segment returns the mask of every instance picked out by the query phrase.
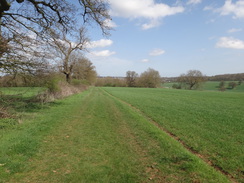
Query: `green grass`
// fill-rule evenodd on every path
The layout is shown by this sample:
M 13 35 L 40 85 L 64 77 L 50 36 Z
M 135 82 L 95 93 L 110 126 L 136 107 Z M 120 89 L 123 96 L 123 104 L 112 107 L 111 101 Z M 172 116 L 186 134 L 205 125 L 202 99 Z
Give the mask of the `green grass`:
M 201 87 L 198 89 L 200 90 L 217 91 L 219 90 L 219 86 L 220 82 L 218 81 L 208 81 L 204 83 L 203 83 Z M 244 83 L 241 83 L 243 84 L 237 86 L 236 88 L 232 89 L 231 89 L 228 87 L 229 81 L 226 81 L 225 84 L 226 90 L 224 91 L 229 92 L 244 92 Z M 172 88 L 173 84 L 179 84 L 177 83 L 174 82 L 170 83 L 165 83 L 161 86 L 168 88 Z M 234 81 L 237 83 L 238 83 L 238 81 Z
M 30 117 L 34 116 L 33 112 L 38 111 L 39 109 L 44 107 L 41 103 L 36 101 L 35 98 L 39 93 L 45 90 L 45 88 L 37 87 L 1 87 L 0 90 L 0 110 L 3 110 L 4 114 L 4 118 L 0 118 L 0 130 L 5 128 L 5 130 L 14 128 L 17 124 L 21 122 L 23 117 L 29 116 Z
M 60 101 L 55 105 L 47 109 L 43 109 L 39 111 L 38 115 L 34 120 L 26 121 L 15 129 L 3 132 L 0 138 L 0 182 L 114 182 L 213 182 L 229 182 L 227 177 L 217 171 L 199 158 L 188 151 L 178 142 L 151 123 L 143 115 L 133 108 L 106 93 L 102 89 L 93 88 L 81 94 L 72 96 Z M 124 96 L 128 96 L 128 91 L 124 90 Z M 116 91 L 120 93 L 119 87 Z
M 218 91 L 219 90 L 219 86 L 220 82 L 216 81 L 209 81 L 205 83 L 204 83 L 201 89 L 204 90 L 214 91 Z
M 41 92 L 45 90 L 45 88 L 37 87 L 0 87 L 0 92 L 2 95 L 9 96 L 20 96 L 24 98 L 30 98 L 37 95 L 40 91 Z
M 73 108 L 72 107 L 75 101 L 84 96 L 73 96 L 75 97 L 52 103 L 51 108 L 50 106 L 39 110 L 38 115 L 35 115 L 35 118 L 25 119 L 22 124 L 16 125 L 14 129 L 0 130 L 0 165 L 0 182 L 4 182 L 11 178 L 13 175 L 17 175 L 27 169 L 29 164 L 29 159 L 33 156 L 38 152 L 44 137 L 54 128 L 58 126 L 61 119 L 66 119 L 66 116 L 72 115 Z
M 39 103 L 34 101 L 35 97 L 40 93 L 46 90 L 45 88 L 37 87 L 4 87 L 0 88 L 0 106 L 6 107 L 7 108 L 11 110 L 10 112 L 14 113 L 19 112 L 32 112 L 36 107 L 38 108 L 42 105 Z
M 199 153 L 212 162 L 216 166 L 232 175 L 236 180 L 240 181 L 244 179 L 243 173 L 244 167 L 244 132 L 244 117 L 243 113 L 244 109 L 244 93 L 234 92 L 219 92 L 197 91 L 179 90 L 157 89 L 127 88 L 103 88 L 108 92 L 126 102 L 129 103 L 140 110 L 145 114 L 155 121 L 161 126 L 177 136 L 190 148 Z

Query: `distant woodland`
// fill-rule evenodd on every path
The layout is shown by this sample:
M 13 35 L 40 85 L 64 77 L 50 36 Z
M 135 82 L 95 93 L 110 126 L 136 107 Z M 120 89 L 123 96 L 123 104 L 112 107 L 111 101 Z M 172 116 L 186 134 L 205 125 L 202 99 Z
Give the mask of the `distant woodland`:
M 207 80 L 210 81 L 244 81 L 244 73 L 239 73 L 235 74 L 224 74 L 211 76 L 207 76 Z M 165 77 L 163 78 L 165 82 L 176 82 L 178 78 L 179 77 Z

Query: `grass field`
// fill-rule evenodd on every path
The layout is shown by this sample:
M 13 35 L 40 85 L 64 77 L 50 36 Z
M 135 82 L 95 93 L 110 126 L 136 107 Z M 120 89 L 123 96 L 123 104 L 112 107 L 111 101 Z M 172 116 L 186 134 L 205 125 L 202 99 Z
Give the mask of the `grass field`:
M 195 152 L 201 154 L 205 160 L 206 159 L 225 173 L 229 174 L 238 181 L 244 180 L 243 172 L 244 168 L 244 104 L 244 93 L 222 92 L 212 92 L 198 91 L 178 90 L 129 88 L 103 88 L 108 92 L 114 96 L 130 104 L 138 109 L 155 121 L 163 128 L 176 136 L 190 148 Z
M 10 96 L 20 96 L 24 98 L 28 98 L 32 97 L 45 90 L 45 88 L 37 87 L 0 87 L 0 94 Z
M 219 83 L 221 82 L 217 81 L 209 81 L 204 83 L 203 83 L 201 87 L 200 86 L 199 90 L 217 91 L 219 90 Z M 229 89 L 228 84 L 230 82 L 226 81 L 225 84 L 226 90 L 224 91 L 229 92 L 244 92 L 244 86 L 243 82 L 242 84 L 237 86 L 237 87 L 233 89 Z M 177 83 L 172 82 L 172 83 L 164 83 L 163 86 L 164 87 L 172 88 L 172 85 L 175 84 L 179 84 Z M 238 83 L 238 81 L 235 82 Z
M 34 119 L 26 120 L 15 128 L 10 130 L 0 130 L 0 182 L 94 182 L 196 182 L 230 182 L 229 178 L 189 151 L 180 143 L 149 121 L 145 115 L 150 113 L 143 113 L 116 98 L 113 97 L 102 89 L 96 88 L 92 88 L 87 91 L 56 102 L 47 108 L 42 108 Z M 156 93 L 159 91 L 164 93 L 164 90 L 138 90 L 127 88 L 106 88 L 107 91 L 121 98 L 130 98 L 130 93 L 140 96 L 144 95 L 145 102 L 139 104 L 144 106 L 149 105 L 147 95 L 151 92 L 151 96 L 155 96 L 164 97 Z M 175 92 L 173 95 L 178 96 Z M 167 99 L 167 92 L 165 96 Z M 159 116 L 163 114 L 160 112 Z

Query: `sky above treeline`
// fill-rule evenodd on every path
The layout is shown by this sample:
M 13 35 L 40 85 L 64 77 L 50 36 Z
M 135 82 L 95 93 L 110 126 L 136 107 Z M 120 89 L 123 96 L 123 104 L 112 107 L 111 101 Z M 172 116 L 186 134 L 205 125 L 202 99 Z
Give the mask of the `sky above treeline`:
M 89 53 L 85 54 L 93 63 L 96 67 L 97 72 L 101 76 L 125 76 L 127 71 L 135 71 L 139 74 L 150 68 L 157 70 L 162 77 L 174 77 L 193 69 L 199 70 L 204 74 L 209 76 L 218 74 L 237 73 L 244 73 L 244 0 L 110 0 L 110 13 L 112 16 L 112 21 L 106 22 L 114 28 L 109 37 L 103 37 L 101 31 L 97 28 L 93 27 L 89 32 L 92 43 L 90 44 Z

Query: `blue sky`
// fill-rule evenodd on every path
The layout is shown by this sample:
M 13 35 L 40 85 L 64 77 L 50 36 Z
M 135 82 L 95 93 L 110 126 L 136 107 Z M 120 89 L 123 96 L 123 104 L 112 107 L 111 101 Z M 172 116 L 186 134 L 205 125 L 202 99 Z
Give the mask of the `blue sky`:
M 96 67 L 97 72 L 101 76 L 124 76 L 128 70 L 135 71 L 139 74 L 145 71 L 149 67 L 158 71 L 162 77 L 170 77 L 177 76 L 191 69 L 196 69 L 209 76 L 218 74 L 233 73 L 244 73 L 244 0 L 173 0 L 110 0 L 110 13 L 112 16 L 112 21 L 106 22 L 114 28 L 110 37 L 103 37 L 100 30 L 94 27 L 89 32 L 92 41 L 89 51 L 86 55 L 93 63 Z

